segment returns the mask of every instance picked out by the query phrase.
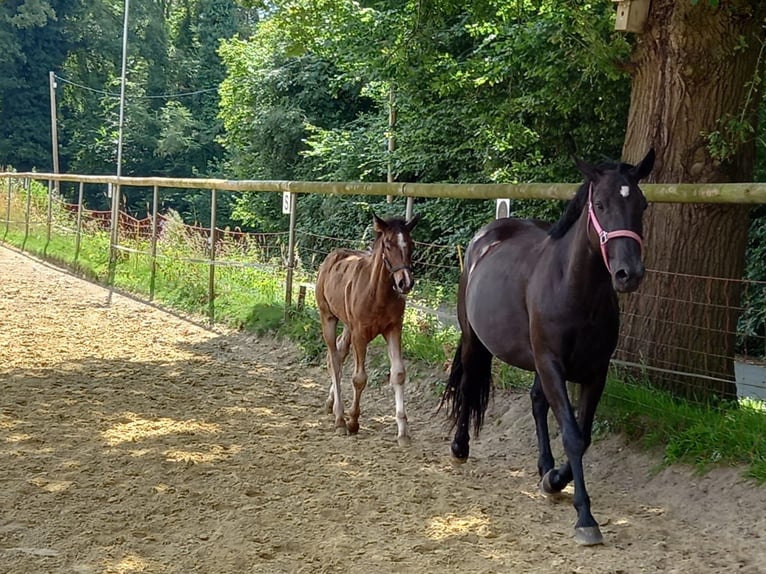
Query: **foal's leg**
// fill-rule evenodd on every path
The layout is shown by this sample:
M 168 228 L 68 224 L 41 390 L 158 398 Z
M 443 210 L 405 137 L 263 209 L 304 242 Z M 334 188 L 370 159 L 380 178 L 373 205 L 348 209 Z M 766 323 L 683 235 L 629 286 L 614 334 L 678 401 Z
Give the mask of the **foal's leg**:
M 562 468 L 563 472 L 552 469 L 543 478 L 542 485 L 545 486 L 546 478 L 554 491 L 566 483 L 567 467 L 571 467 L 571 472 L 574 479 L 574 494 L 573 501 L 578 517 L 575 527 L 575 539 L 579 544 L 588 545 L 600 544 L 603 540 L 598 524 L 592 515 L 590 507 L 590 500 L 585 485 L 582 458 L 590 440 L 590 436 L 586 439 L 576 418 L 566 390 L 566 384 L 561 366 L 556 360 L 548 360 L 537 366 L 545 394 L 561 429 L 563 444 L 568 461 Z M 595 396 L 592 387 L 588 393 L 583 392 L 580 399 L 583 419 L 590 417 L 589 428 L 592 424 L 592 418 L 600 393 Z
M 346 424 L 344 414 L 343 402 L 341 396 L 341 362 L 339 353 L 336 344 L 336 336 L 338 319 L 333 316 L 321 316 L 322 330 L 322 334 L 328 349 L 327 359 L 329 372 L 331 377 L 332 412 L 334 413 L 336 431 L 340 434 L 346 434 Z M 329 408 L 330 399 L 327 400 Z
M 353 336 L 351 345 L 353 349 L 354 359 L 354 372 L 352 377 L 353 387 L 353 399 L 349 414 L 348 429 L 351 434 L 356 434 L 359 429 L 360 401 L 362 392 L 366 386 L 367 380 L 367 374 L 365 369 L 366 353 L 368 342 L 364 337 Z
M 404 393 L 404 387 L 406 376 L 401 350 L 401 333 L 402 327 L 400 326 L 389 332 L 384 334 L 387 343 L 387 347 L 390 364 L 389 381 L 393 388 L 395 397 L 395 413 L 398 430 L 397 439 L 400 446 L 408 446 L 410 443 L 410 438 L 408 430 L 408 421 L 405 408 Z
M 341 373 L 338 378 L 342 378 L 342 366 L 348 354 L 350 346 L 350 330 L 345 325 L 341 335 L 336 338 L 336 345 L 337 353 L 339 357 L 339 361 L 341 368 Z M 329 388 L 328 398 L 326 402 L 326 409 L 329 414 L 333 412 L 335 386 L 334 385 L 334 378 Z

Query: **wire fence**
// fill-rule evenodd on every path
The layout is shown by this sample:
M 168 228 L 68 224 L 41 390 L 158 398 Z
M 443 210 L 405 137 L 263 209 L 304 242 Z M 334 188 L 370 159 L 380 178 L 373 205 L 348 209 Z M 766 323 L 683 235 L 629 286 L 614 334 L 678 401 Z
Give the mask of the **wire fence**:
M 766 399 L 766 334 L 763 330 L 765 281 L 737 280 L 672 273 L 648 269 L 644 284 L 659 283 L 662 287 L 647 303 L 652 309 L 630 316 L 637 328 L 621 336 L 614 363 L 651 373 L 655 380 L 663 377 L 689 378 L 691 385 L 727 384 L 736 386 L 737 396 Z M 345 239 L 296 229 L 292 259 L 290 230 L 273 233 L 258 233 L 185 222 L 176 214 L 167 212 L 139 219 L 118 210 L 118 241 L 112 246 L 119 252 L 141 254 L 158 261 L 179 261 L 209 269 L 211 284 L 208 294 L 212 320 L 216 298 L 215 269 L 236 268 L 265 270 L 284 279 L 289 272 L 297 273 L 299 288 L 311 289 L 318 266 L 328 253 L 339 247 L 363 249 L 371 244 L 373 238 Z M 32 194 L 30 180 L 8 180 L 5 201 L 0 200 L 0 224 L 5 226 L 3 239 L 14 229 L 23 235 L 22 248 L 30 236 L 43 232 L 50 243 L 53 231 L 75 238 L 74 249 L 79 249 L 78 237 L 84 233 L 111 230 L 112 212 L 87 209 L 83 202 L 67 203 L 53 192 Z M 411 299 L 411 305 L 445 323 L 456 325 L 454 295 L 461 266 L 461 246 L 415 242 L 415 266 L 418 277 L 439 277 L 444 289 L 429 292 L 427 282 L 421 282 Z M 655 342 L 664 329 L 670 325 L 684 328 L 686 340 Z M 699 336 L 714 342 L 702 350 L 686 343 Z M 194 249 L 185 255 L 176 249 L 180 239 Z M 724 298 L 714 295 L 722 292 L 732 295 Z M 724 352 L 734 346 L 737 355 Z M 151 299 L 154 290 L 147 288 Z

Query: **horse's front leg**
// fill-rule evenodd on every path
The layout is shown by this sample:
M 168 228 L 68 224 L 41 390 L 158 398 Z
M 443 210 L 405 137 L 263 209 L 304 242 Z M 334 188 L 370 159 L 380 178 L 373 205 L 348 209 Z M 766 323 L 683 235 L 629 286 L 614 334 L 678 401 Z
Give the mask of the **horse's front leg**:
M 549 485 L 548 493 L 560 491 L 573 477 L 574 481 L 574 494 L 573 501 L 578 517 L 575 527 L 575 538 L 578 543 L 584 545 L 601 544 L 603 540 L 598 524 L 591 513 L 590 500 L 585 486 L 583 466 L 583 456 L 590 442 L 590 431 L 595 410 L 603 388 L 603 382 L 598 390 L 596 385 L 584 388 L 580 398 L 581 413 L 583 428 L 578 423 L 568 395 L 562 367 L 557 361 L 543 362 L 542 368 L 538 368 L 543 389 L 561 430 L 563 445 L 568 461 L 561 469 L 552 469 L 544 475 L 541 484 L 544 489 Z M 584 431 L 587 427 L 587 439 Z
M 401 351 L 401 338 L 402 326 L 401 325 L 384 334 L 387 343 L 387 347 L 390 364 L 389 381 L 394 391 L 395 401 L 395 413 L 398 430 L 397 439 L 400 446 L 406 446 L 410 444 L 410 438 L 408 428 L 408 421 L 405 408 L 404 389 L 406 374 Z
M 327 401 L 327 406 L 334 415 L 336 431 L 340 434 L 346 434 L 347 430 L 341 393 L 341 375 L 342 361 L 336 345 L 336 336 L 338 319 L 331 316 L 329 317 L 321 317 L 322 329 L 322 334 L 328 350 L 327 357 L 328 370 L 331 378 L 330 392 L 330 396 Z
M 359 429 L 360 403 L 362 393 L 366 386 L 367 380 L 367 375 L 365 367 L 366 355 L 367 346 L 369 342 L 366 338 L 353 335 L 351 345 L 353 350 L 354 360 L 354 372 L 352 377 L 353 389 L 353 396 L 352 405 L 349 412 L 348 430 L 352 434 L 357 434 Z

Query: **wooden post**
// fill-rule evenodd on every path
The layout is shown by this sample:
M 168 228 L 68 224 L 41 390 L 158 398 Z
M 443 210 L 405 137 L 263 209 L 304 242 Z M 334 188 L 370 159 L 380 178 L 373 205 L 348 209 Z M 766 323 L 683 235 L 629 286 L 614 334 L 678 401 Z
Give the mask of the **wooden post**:
M 156 260 L 158 233 L 158 214 L 159 188 L 156 184 L 153 188 L 152 215 L 152 227 L 150 245 L 150 256 L 151 264 L 149 298 L 151 302 L 154 299 L 156 283 Z
M 389 131 L 387 139 L 388 149 L 387 172 L 387 183 L 393 183 L 394 181 L 392 159 L 391 154 L 396 150 L 396 139 L 393 132 L 395 128 L 397 118 L 395 96 L 395 89 L 392 84 L 389 93 L 389 118 L 388 127 Z M 388 203 L 392 203 L 393 199 L 393 195 L 387 195 L 386 199 Z
M 7 184 L 7 194 L 6 215 L 5 228 L 4 239 L 6 238 L 9 231 L 11 212 L 12 186 L 12 182 L 10 177 L 6 178 Z
M 110 255 L 108 273 L 108 285 L 109 289 L 108 293 L 107 304 L 111 304 L 113 294 L 116 271 L 118 245 L 119 237 L 119 204 L 121 187 L 119 183 L 113 185 L 112 197 L 110 231 Z
M 24 178 L 24 188 L 26 192 L 25 220 L 25 233 L 24 238 L 22 244 L 22 249 L 24 251 L 27 240 L 29 236 L 30 227 L 31 207 L 31 187 L 29 178 Z
M 77 207 L 76 226 L 75 251 L 74 260 L 78 260 L 81 245 L 82 223 L 83 202 L 84 190 L 84 183 L 80 182 L 79 186 Z
M 214 303 L 215 297 L 215 269 L 216 247 L 216 240 L 215 236 L 216 224 L 217 193 L 215 189 L 211 189 L 211 196 L 210 242 L 209 273 L 208 300 L 208 312 L 210 324 L 214 324 L 215 318 L 215 307 Z
M 295 256 L 294 252 L 295 248 L 296 222 L 297 202 L 297 195 L 291 192 L 290 201 L 289 239 L 288 244 L 288 258 L 286 276 L 285 309 L 285 320 L 289 319 L 289 310 L 292 303 L 292 296 L 293 278 L 295 262 Z
M 55 75 L 53 71 L 49 71 L 50 98 L 51 120 L 52 151 L 53 169 L 55 174 L 59 174 L 58 138 L 57 133 L 57 115 L 56 92 L 56 87 Z
M 300 285 L 298 295 L 297 308 L 299 311 L 303 309 L 305 305 L 305 299 L 307 290 L 306 285 Z
M 53 192 L 54 189 L 53 180 L 49 180 L 48 183 L 47 211 L 46 220 L 46 242 L 42 253 L 46 253 L 51 240 L 52 232 L 52 214 Z

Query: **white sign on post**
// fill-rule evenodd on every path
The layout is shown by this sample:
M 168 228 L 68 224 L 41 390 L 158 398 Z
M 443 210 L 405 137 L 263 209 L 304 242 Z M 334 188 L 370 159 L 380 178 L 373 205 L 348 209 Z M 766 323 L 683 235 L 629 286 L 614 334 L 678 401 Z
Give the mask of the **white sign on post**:
M 290 192 L 283 192 L 282 201 L 282 214 L 291 214 L 294 207 L 293 194 Z

